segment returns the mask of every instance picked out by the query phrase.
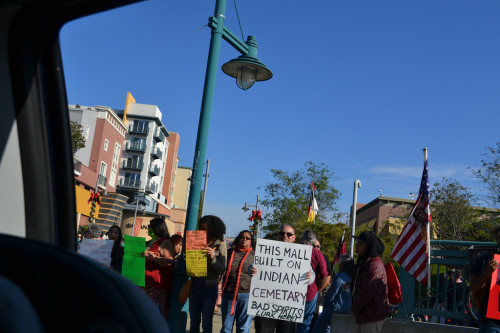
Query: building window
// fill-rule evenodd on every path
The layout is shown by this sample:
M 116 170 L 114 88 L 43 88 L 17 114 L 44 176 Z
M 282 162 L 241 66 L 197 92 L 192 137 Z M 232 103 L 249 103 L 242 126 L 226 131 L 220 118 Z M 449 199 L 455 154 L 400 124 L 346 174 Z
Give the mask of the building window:
M 108 149 L 109 141 L 106 139 L 105 138 L 104 145 L 104 151 L 108 151 Z
M 113 154 L 113 158 L 110 173 L 110 178 L 108 182 L 110 186 L 114 187 L 116 183 L 116 178 L 118 170 L 119 157 L 120 155 L 121 149 L 121 145 L 115 142 L 115 146 Z

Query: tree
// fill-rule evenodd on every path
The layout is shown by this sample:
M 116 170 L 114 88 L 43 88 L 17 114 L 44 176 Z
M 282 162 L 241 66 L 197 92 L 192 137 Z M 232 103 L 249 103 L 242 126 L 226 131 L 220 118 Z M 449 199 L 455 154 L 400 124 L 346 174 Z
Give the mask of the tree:
M 71 128 L 72 146 L 73 154 L 74 154 L 80 149 L 85 147 L 85 138 L 83 134 L 83 129 L 82 125 L 78 124 L 77 122 L 71 121 Z
M 343 224 L 337 224 L 326 223 L 329 221 L 333 222 L 340 218 L 341 214 L 336 206 L 336 202 L 340 195 L 338 191 L 332 184 L 334 172 L 329 169 L 324 163 L 318 164 L 308 161 L 301 170 L 290 172 L 274 169 L 270 170 L 275 180 L 265 186 L 265 195 L 262 205 L 266 210 L 263 217 L 265 222 L 264 230 L 268 239 L 276 239 L 280 224 L 288 223 L 294 226 L 298 239 L 305 229 L 313 229 L 322 243 L 322 251 L 326 253 L 332 258 L 335 254 L 337 246 L 343 230 L 347 226 Z M 313 182 L 316 189 L 315 196 L 318 206 L 318 212 L 315 223 L 306 223 L 311 190 L 311 182 Z M 346 230 L 346 240 L 349 234 Z
M 479 180 L 484 183 L 489 193 L 487 197 L 489 202 L 495 207 L 500 207 L 500 142 L 496 142 L 496 147 L 487 147 L 486 152 L 482 154 L 485 158 L 481 160 L 481 167 L 471 171 L 476 177 Z
M 474 226 L 479 224 L 480 211 L 472 207 L 475 202 L 475 198 L 469 189 L 454 179 L 443 178 L 441 183 L 435 183 L 431 192 L 431 210 L 432 222 L 431 226 L 435 229 L 433 233 L 437 235 L 438 239 L 445 240 L 479 240 L 475 237 L 480 237 L 479 230 L 474 230 Z

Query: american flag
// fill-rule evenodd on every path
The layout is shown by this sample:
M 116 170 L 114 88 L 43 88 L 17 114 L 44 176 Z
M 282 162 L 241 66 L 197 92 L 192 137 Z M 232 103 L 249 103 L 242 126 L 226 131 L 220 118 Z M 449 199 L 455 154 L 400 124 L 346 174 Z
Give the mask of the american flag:
M 428 236 L 427 233 L 427 226 L 431 219 L 429 203 L 430 194 L 429 190 L 428 169 L 427 159 L 425 160 L 418 198 L 404 227 L 398 239 L 395 244 L 391 253 L 391 257 L 397 262 L 416 279 L 421 283 L 426 284 L 428 278 L 427 259 L 428 254 L 427 249 Z

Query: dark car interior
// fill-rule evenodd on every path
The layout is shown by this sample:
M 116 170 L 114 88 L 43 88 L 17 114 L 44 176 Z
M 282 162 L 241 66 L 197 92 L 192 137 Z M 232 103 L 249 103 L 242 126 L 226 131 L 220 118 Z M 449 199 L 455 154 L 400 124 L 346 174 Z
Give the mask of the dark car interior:
M 0 0 L 0 87 L 2 120 L 0 124 L 0 185 L 3 191 L 0 202 L 0 287 L 3 292 L 0 302 L 0 332 L 55 332 L 60 331 L 83 332 L 169 332 L 167 324 L 154 304 L 144 292 L 120 275 L 76 253 L 75 200 L 71 143 L 66 94 L 59 44 L 59 31 L 64 24 L 77 18 L 137 2 L 130 0 Z

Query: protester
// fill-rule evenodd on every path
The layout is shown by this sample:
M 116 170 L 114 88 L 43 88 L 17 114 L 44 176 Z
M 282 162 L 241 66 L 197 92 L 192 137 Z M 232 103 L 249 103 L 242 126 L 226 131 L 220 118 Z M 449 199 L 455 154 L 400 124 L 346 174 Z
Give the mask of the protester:
M 207 245 L 205 249 L 207 256 L 207 277 L 193 277 L 189 303 L 190 323 L 190 333 L 199 333 L 201 324 L 204 333 L 211 333 L 214 310 L 217 298 L 217 290 L 220 277 L 224 274 L 226 266 L 227 249 L 224 240 L 224 235 L 226 231 L 225 225 L 221 219 L 215 216 L 207 215 L 200 219 L 200 230 L 205 230 L 207 234 Z
M 111 260 L 110 267 L 114 270 L 121 274 L 124 251 L 124 249 L 121 245 L 122 237 L 122 231 L 120 227 L 116 226 L 111 226 L 107 233 L 108 239 L 114 241 L 112 251 L 110 256 Z
M 433 308 L 435 310 L 442 311 L 446 311 L 446 308 L 444 306 L 444 296 L 446 293 L 446 273 L 440 273 L 438 276 L 439 291 L 436 297 L 437 298 Z M 445 324 L 446 320 L 446 317 L 438 316 L 432 316 L 430 322 L 432 323 L 436 323 Z
M 319 239 L 317 239 L 314 245 L 315 248 L 319 250 L 322 254 L 325 260 L 326 265 L 327 267 L 328 275 L 332 276 L 333 270 L 332 263 L 328 257 L 325 253 L 321 251 L 321 243 Z
M 151 238 L 152 243 L 144 254 L 146 260 L 145 267 L 145 290 L 157 306 L 167 321 L 169 317 L 169 306 L 170 302 L 173 278 L 173 254 L 174 252 L 169 233 L 165 221 L 160 218 L 155 218 L 150 221 L 148 230 L 148 234 Z
M 233 242 L 234 247 L 228 250 L 228 258 L 229 260 L 225 276 L 223 280 L 223 291 L 221 307 L 222 313 L 222 326 L 221 333 L 231 333 L 236 319 L 236 333 L 250 332 L 252 319 L 252 315 L 248 315 L 247 311 L 251 281 L 251 276 L 249 273 L 249 269 L 254 260 L 255 252 L 254 253 L 255 241 L 249 230 L 245 230 L 240 232 Z
M 351 288 L 354 262 L 347 254 L 340 255 L 339 266 L 339 273 L 334 276 L 330 287 L 323 300 L 323 310 L 316 320 L 311 333 L 331 333 L 331 317 L 333 313 L 349 313 L 349 310 L 352 304 Z
M 490 285 L 493 272 L 498 269 L 499 265 L 498 261 L 494 259 L 493 254 L 485 254 L 476 259 L 471 268 L 470 288 L 473 294 L 473 298 L 476 304 L 480 304 L 478 316 L 479 326 L 479 333 L 500 333 L 500 320 L 491 319 L 486 317 L 486 313 L 488 305 L 488 301 L 490 292 Z M 494 230 L 494 234 L 496 238 L 497 246 L 496 254 L 500 254 L 500 225 L 497 225 Z
M 101 236 L 102 232 L 100 228 L 97 224 L 93 223 L 90 223 L 88 226 L 86 232 L 85 230 L 84 238 L 91 239 L 99 239 Z
M 453 312 L 464 313 L 464 301 L 463 303 L 465 289 L 461 271 L 458 269 L 452 269 L 450 272 L 450 281 L 448 285 L 447 300 L 447 310 Z M 462 319 L 450 318 L 449 320 L 449 324 L 452 325 L 464 326 L 464 322 Z M 454 308 L 454 300 L 456 305 Z
M 385 246 L 375 233 L 368 231 L 364 231 L 358 236 L 353 236 L 356 240 L 356 252 L 359 256 L 356 268 L 353 293 L 353 303 L 351 307 L 351 313 L 355 316 L 357 327 L 357 333 L 377 333 L 381 332 L 382 325 L 389 312 L 389 307 L 386 271 L 381 257 L 384 251 Z
M 294 333 L 296 329 L 296 323 L 288 321 L 264 317 L 256 316 L 255 319 L 255 327 L 256 333 L 274 333 L 276 329 L 276 333 Z M 277 240 L 289 243 L 294 243 L 296 237 L 294 227 L 287 223 L 281 225 L 278 233 Z M 312 283 L 311 275 L 310 271 L 305 278 L 310 279 L 309 283 Z M 257 273 L 255 266 L 252 266 L 252 276 Z
M 83 239 L 82 233 L 79 232 L 77 235 L 77 250 L 79 250 L 81 243 Z
M 171 240 L 174 252 L 174 259 L 176 259 L 181 255 L 182 251 L 183 242 L 183 238 L 182 236 L 178 234 L 175 234 L 171 236 Z
M 330 278 L 323 254 L 316 248 L 312 246 L 311 265 L 312 271 L 314 272 L 316 277 L 314 283 L 308 285 L 307 291 L 306 302 L 304 310 L 303 322 L 297 324 L 297 333 L 308 333 L 311 327 L 311 323 L 315 312 L 318 292 L 323 290 L 329 282 Z M 302 233 L 301 242 L 305 245 L 314 245 L 317 240 L 315 233 L 310 228 Z
M 328 284 L 322 291 L 318 292 L 318 297 L 316 302 L 316 306 L 313 318 L 311 322 L 311 327 L 315 327 L 314 326 L 315 321 L 319 315 L 320 311 L 320 307 L 322 307 L 323 300 L 326 293 L 328 289 Z M 321 252 L 323 256 L 324 257 L 328 273 L 329 277 L 330 275 L 330 280 L 329 284 L 331 281 L 331 277 L 333 274 L 333 270 L 332 263 L 326 254 L 322 252 L 321 251 L 321 243 L 319 239 L 318 238 L 313 246 Z

